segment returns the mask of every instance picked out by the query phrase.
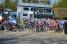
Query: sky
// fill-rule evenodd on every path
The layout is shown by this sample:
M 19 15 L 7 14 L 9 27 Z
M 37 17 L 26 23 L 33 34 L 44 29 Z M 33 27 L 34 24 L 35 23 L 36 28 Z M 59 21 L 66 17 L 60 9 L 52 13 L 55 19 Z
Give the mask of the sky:
M 0 0 L 0 3 L 3 3 L 4 0 Z

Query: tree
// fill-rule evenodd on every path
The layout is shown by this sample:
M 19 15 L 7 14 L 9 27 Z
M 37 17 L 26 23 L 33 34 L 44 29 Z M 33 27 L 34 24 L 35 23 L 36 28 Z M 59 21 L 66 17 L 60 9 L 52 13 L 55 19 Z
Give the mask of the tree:
M 4 5 L 5 3 L 4 8 L 12 9 L 10 10 L 16 11 L 17 10 L 17 6 L 16 3 L 12 2 L 9 0 L 5 0 L 5 1 Z
M 56 8 L 54 7 L 59 8 L 67 8 L 67 0 L 61 0 L 61 1 L 52 7 Z
M 60 2 L 53 6 L 54 10 L 56 14 L 57 15 L 61 18 L 67 17 L 67 0 L 61 0 Z
M 4 8 L 2 3 L 1 5 L 0 3 L 0 9 L 3 8 Z

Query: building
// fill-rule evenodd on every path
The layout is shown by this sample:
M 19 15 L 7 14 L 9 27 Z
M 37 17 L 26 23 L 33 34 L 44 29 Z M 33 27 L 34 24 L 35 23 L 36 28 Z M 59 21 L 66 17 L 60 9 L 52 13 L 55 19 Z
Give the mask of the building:
M 39 18 L 43 18 L 48 17 L 53 15 L 52 5 L 50 4 L 44 3 L 44 0 L 35 0 L 33 3 L 32 1 L 28 2 L 28 0 L 18 0 L 17 11 L 17 16 L 21 18 L 21 19 L 26 18 L 27 19 L 32 18 L 30 19 Z M 50 3 L 50 1 L 48 0 L 49 2 L 47 3 Z

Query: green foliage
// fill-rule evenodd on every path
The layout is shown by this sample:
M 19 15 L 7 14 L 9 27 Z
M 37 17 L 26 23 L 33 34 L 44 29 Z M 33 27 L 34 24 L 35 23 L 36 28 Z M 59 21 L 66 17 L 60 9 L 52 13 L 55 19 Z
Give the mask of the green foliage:
M 54 5 L 54 7 L 65 8 L 67 8 L 67 0 L 62 0 L 56 5 Z
M 2 6 L 4 5 L 0 4 L 0 9 L 4 7 Z
M 17 10 L 17 6 L 16 3 L 12 2 L 9 0 L 5 0 L 5 4 L 4 7 L 12 10 L 15 11 Z
M 53 6 L 53 8 L 59 8 L 62 12 L 59 11 L 57 9 L 56 10 L 54 9 L 55 12 L 57 10 L 57 12 L 56 12 L 57 14 L 56 15 L 61 18 L 64 18 L 67 17 L 67 9 L 66 9 L 67 8 L 67 0 L 60 0 L 61 1 Z M 60 8 L 61 8 L 61 9 Z M 58 13 L 57 12 L 58 12 Z

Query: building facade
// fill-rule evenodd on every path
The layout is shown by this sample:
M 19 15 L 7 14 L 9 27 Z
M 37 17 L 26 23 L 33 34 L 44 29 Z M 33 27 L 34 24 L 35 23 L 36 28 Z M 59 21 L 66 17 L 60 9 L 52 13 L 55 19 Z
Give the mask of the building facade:
M 17 11 L 17 16 L 21 18 L 21 19 L 25 18 L 28 19 L 32 18 L 30 19 L 39 18 L 43 18 L 48 17 L 53 15 L 52 5 L 51 4 L 47 4 L 43 2 L 45 0 L 35 0 L 34 3 L 30 3 L 33 1 L 29 2 L 26 0 L 28 2 L 25 2 L 25 0 L 18 0 Z M 49 2 L 47 3 L 50 3 L 50 1 L 48 0 Z

